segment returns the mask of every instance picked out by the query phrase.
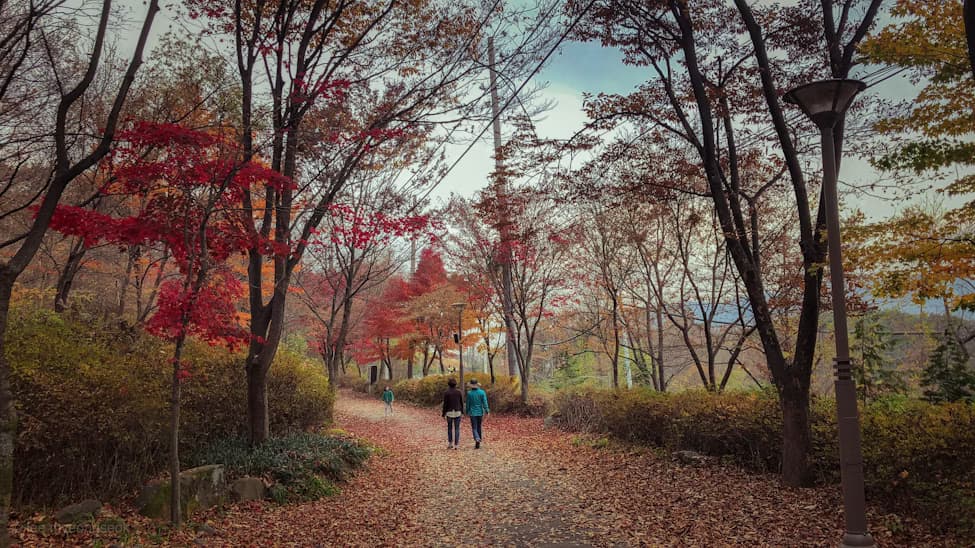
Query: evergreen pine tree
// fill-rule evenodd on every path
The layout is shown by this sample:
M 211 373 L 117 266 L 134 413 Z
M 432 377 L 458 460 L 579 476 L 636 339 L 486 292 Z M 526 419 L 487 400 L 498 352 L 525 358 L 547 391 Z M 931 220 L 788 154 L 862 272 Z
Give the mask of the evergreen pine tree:
M 879 314 L 871 314 L 861 318 L 854 326 L 854 333 L 861 358 L 854 363 L 853 372 L 858 394 L 865 403 L 870 399 L 874 399 L 885 394 L 904 393 L 907 387 L 902 373 L 889 358 L 895 344 L 890 333 L 880 320 Z
M 943 334 L 939 345 L 932 354 L 922 375 L 921 382 L 922 386 L 927 387 L 924 391 L 924 399 L 932 402 L 967 401 L 975 401 L 975 374 L 968 365 L 968 357 L 954 336 L 947 329 Z

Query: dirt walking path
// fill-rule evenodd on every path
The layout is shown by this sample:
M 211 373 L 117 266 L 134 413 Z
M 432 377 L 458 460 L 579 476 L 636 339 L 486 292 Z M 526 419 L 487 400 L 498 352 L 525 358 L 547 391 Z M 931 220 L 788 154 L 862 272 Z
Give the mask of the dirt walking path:
M 401 458 L 414 469 L 418 502 L 413 516 L 422 534 L 413 541 L 435 545 L 470 544 L 588 546 L 598 531 L 575 528 L 565 518 L 568 502 L 564 484 L 549 477 L 538 475 L 534 463 L 512 450 L 526 442 L 522 437 L 541 425 L 538 421 L 522 421 L 529 431 L 510 429 L 519 420 L 488 415 L 484 420 L 484 441 L 480 449 L 475 449 L 468 418 L 462 420 L 460 450 L 447 450 L 445 422 L 437 412 L 398 404 L 392 417 L 383 417 L 381 408 L 372 401 L 345 397 L 338 404 L 339 423 L 354 434 L 378 432 L 383 439 L 372 437 L 375 442 L 396 452 L 391 458 Z

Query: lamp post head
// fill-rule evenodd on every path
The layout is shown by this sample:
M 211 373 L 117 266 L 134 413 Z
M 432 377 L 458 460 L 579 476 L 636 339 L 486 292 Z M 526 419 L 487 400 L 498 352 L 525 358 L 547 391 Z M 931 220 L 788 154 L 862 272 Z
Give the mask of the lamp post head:
M 795 88 L 784 94 L 783 100 L 788 103 L 796 105 L 821 129 L 834 127 L 843 116 L 857 94 L 866 88 L 866 84 L 860 80 L 842 79 L 829 79 L 809 83 Z
M 453 308 L 459 311 L 461 311 L 466 307 L 466 303 L 462 302 L 457 302 L 450 305 Z

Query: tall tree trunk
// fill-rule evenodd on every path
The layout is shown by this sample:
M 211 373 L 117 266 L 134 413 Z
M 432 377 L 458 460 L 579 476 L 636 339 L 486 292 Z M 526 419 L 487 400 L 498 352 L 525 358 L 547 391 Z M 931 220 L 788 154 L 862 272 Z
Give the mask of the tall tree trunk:
M 335 392 L 338 386 L 338 374 L 339 364 L 341 360 L 341 357 L 335 354 L 334 351 L 329 351 L 325 361 L 327 375 L 329 380 L 328 384 L 331 391 Z
M 344 353 L 343 351 L 348 334 L 348 327 L 350 322 L 351 308 L 351 296 L 347 294 L 342 306 L 342 312 L 338 332 L 334 338 L 328 336 L 324 342 L 329 356 L 327 362 L 330 388 L 334 391 L 338 383 L 332 380 L 337 379 L 340 367 L 344 370 Z
M 8 319 L 10 302 L 13 286 L 16 276 L 0 275 L 0 503 L 3 507 L 0 517 L 0 546 L 9 546 L 8 525 L 8 511 L 12 495 L 13 461 L 17 420 L 10 383 L 10 365 L 5 353 L 6 343 L 6 330 Z
M 973 73 L 973 77 L 975 77 L 975 1 L 971 0 L 964 0 L 963 11 L 963 15 L 966 37 L 968 53 L 971 69 Z
M 138 254 L 135 250 L 137 250 L 138 246 L 129 246 L 126 254 L 127 256 L 125 272 L 123 277 L 118 287 L 118 293 L 116 314 L 120 318 L 124 318 L 127 301 L 128 289 L 132 279 L 132 274 L 134 269 Z
M 527 354 L 519 365 L 520 381 L 520 389 L 521 401 L 523 405 L 527 405 L 529 397 L 530 367 L 532 356 L 533 341 L 529 338 Z
M 808 457 L 811 445 L 810 412 L 808 393 L 808 386 L 804 390 L 800 387 L 793 386 L 780 392 L 780 404 L 783 415 L 782 476 L 787 484 L 795 486 L 807 486 L 811 484 L 811 476 L 808 464 Z
M 84 246 L 84 240 L 78 237 L 72 245 L 66 262 L 60 273 L 57 281 L 54 308 L 55 312 L 63 312 L 66 308 L 69 295 L 72 288 L 73 282 L 77 274 L 81 270 L 82 262 L 87 250 Z
M 182 515 L 180 503 L 181 488 L 179 480 L 180 469 L 179 454 L 179 431 L 181 392 L 180 364 L 185 337 L 181 336 L 177 339 L 173 357 L 173 362 L 171 404 L 170 470 L 171 492 L 170 502 L 171 506 L 171 521 L 175 527 L 180 527 L 182 520 Z
M 485 352 L 490 374 L 491 384 L 495 383 L 494 363 L 495 353 L 491 353 L 490 334 L 490 329 L 485 320 L 485 322 L 481 326 L 483 334 L 484 332 L 483 340 L 485 344 Z
M 248 407 L 250 443 L 255 446 L 264 443 L 270 436 L 267 394 L 267 376 L 281 339 L 284 320 L 285 295 L 290 283 L 290 276 L 284 275 L 281 282 L 276 284 L 272 298 L 266 307 L 258 307 L 258 314 L 252 314 L 250 332 L 256 339 L 251 343 L 247 363 Z M 250 271 L 255 265 L 251 263 L 249 270 L 250 280 L 261 280 L 260 276 L 255 278 Z M 262 298 L 258 290 L 256 300 Z M 258 257 L 257 268 L 260 268 L 260 261 Z M 275 257 L 276 263 L 283 259 Z M 284 267 L 276 264 L 275 269 Z M 256 297 L 252 293 L 252 300 Z
M 612 357 L 612 365 L 613 389 L 619 389 L 619 369 L 620 347 L 618 308 L 618 301 L 615 292 L 611 292 L 612 306 L 612 312 L 614 347 Z
M 752 258 L 760 254 L 760 249 L 752 249 L 746 228 L 741 221 L 737 196 L 726 193 L 720 163 L 711 101 L 699 63 L 689 5 L 671 0 L 681 35 L 681 46 L 694 94 L 701 131 L 701 157 L 715 208 L 727 246 L 751 302 L 754 320 L 765 351 L 769 369 L 777 386 L 784 415 L 782 459 L 783 463 L 782 480 L 786 485 L 799 486 L 807 482 L 810 441 L 808 418 L 808 392 L 811 367 L 811 350 L 815 347 L 816 331 L 807 329 L 818 319 L 819 307 L 818 299 L 825 248 L 822 232 L 824 217 L 823 202 L 814 227 L 810 213 L 804 176 L 783 114 L 760 27 L 745 0 L 734 0 L 751 38 L 759 68 L 763 92 L 790 174 L 797 203 L 800 226 L 800 244 L 803 254 L 804 294 L 794 356 L 789 364 L 770 311 L 759 262 Z
M 414 370 L 415 350 L 414 343 L 411 341 L 409 344 L 407 362 L 407 366 L 406 377 L 408 380 L 413 378 L 414 374 Z
M 165 277 L 165 268 L 170 256 L 168 249 L 159 262 L 156 268 L 156 272 L 147 295 L 145 293 L 146 286 L 144 278 L 148 277 L 152 269 L 150 264 L 140 275 L 135 277 L 137 323 L 144 323 L 152 311 L 156 301 L 160 288 Z
M 247 398 L 248 422 L 251 445 L 258 445 L 264 442 L 269 436 L 269 423 L 267 393 L 266 387 L 267 371 L 254 360 L 249 360 L 247 371 Z
M 656 372 L 658 376 L 657 384 L 659 392 L 666 392 L 667 388 L 667 380 L 665 376 L 665 372 L 663 356 L 663 344 L 664 340 L 663 325 L 663 313 L 661 305 L 656 307 L 657 333 L 657 340 L 655 362 L 656 360 Z
M 650 376 L 654 390 L 663 391 L 657 372 L 659 365 L 657 362 L 656 347 L 654 340 L 654 334 L 651 330 L 652 318 L 650 306 L 650 300 L 653 296 L 653 292 L 650 289 L 648 283 L 648 296 L 644 310 L 646 326 L 646 337 L 648 344 L 647 352 L 650 359 Z
M 529 397 L 528 382 L 523 374 L 520 383 L 520 395 L 521 401 L 523 405 L 527 405 Z

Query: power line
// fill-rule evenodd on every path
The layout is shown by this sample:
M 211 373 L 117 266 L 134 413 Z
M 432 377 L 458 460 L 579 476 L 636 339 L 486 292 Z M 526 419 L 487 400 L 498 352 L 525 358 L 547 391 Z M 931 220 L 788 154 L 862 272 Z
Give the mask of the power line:
M 499 116 L 516 98 L 528 83 L 539 71 L 592 7 L 597 0 L 591 0 L 566 29 L 556 42 L 517 89 L 512 96 L 508 98 L 502 106 L 482 129 L 454 162 L 450 165 L 437 182 L 432 185 L 421 197 L 420 201 L 425 200 L 433 190 L 439 186 L 481 138 Z
M 511 64 L 531 42 L 536 33 L 540 32 L 544 25 L 539 24 L 534 27 L 506 60 L 506 66 L 501 69 L 502 75 L 506 70 L 507 64 Z M 452 127 L 435 150 L 430 153 L 431 158 L 436 156 L 442 152 L 450 141 L 451 136 L 459 129 L 466 120 L 461 118 Z M 434 188 L 439 185 L 449 172 L 449 169 L 434 186 L 418 200 L 410 212 L 414 211 L 417 205 L 421 204 Z M 553 0 L 548 10 L 540 19 L 550 19 L 552 15 L 561 4 Z M 423 172 L 422 170 L 415 172 L 401 187 L 407 189 Z M 468 42 L 466 48 L 470 47 L 474 39 L 485 25 L 489 17 L 487 17 L 481 23 Z M 495 0 L 494 6 L 487 12 L 488 16 L 496 9 L 501 0 Z M 471 148 L 483 134 L 483 130 L 472 143 Z M 492 125 L 496 117 L 492 117 L 487 124 Z M 521 91 L 520 87 L 513 97 L 517 97 L 517 93 Z M 526 82 L 531 79 L 535 72 L 533 72 Z M 477 100 L 484 98 L 482 94 Z

